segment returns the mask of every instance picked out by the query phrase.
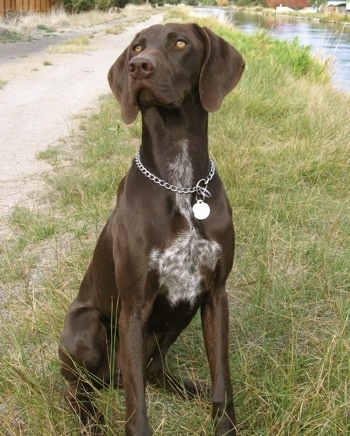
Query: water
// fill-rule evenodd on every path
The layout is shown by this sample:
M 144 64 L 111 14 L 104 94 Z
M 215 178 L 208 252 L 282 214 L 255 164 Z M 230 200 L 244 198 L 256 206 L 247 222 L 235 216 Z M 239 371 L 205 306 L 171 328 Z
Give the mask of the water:
M 251 34 L 260 29 L 265 29 L 274 37 L 286 40 L 291 40 L 297 37 L 301 44 L 311 46 L 312 53 L 321 58 L 331 60 L 331 66 L 332 80 L 337 88 L 350 93 L 350 25 L 323 23 L 316 21 L 299 20 L 294 18 L 283 16 L 268 16 L 256 13 L 237 12 L 230 10 L 225 10 L 217 8 L 195 8 L 196 14 L 207 16 L 214 16 L 219 19 L 223 19 L 231 21 L 233 25 L 241 30 L 245 33 Z

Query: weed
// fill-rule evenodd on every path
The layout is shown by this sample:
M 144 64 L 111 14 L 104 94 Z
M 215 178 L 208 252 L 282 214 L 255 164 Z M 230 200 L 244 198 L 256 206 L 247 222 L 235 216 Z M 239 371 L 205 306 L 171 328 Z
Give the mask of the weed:
M 55 29 L 54 29 L 43 24 L 39 24 L 36 26 L 38 30 L 41 30 L 47 33 L 51 33 L 55 32 Z
M 48 52 L 51 53 L 79 53 L 84 52 L 88 49 L 87 48 L 90 43 L 90 41 L 88 37 L 84 35 L 85 36 L 80 36 L 76 38 L 64 41 L 62 44 L 60 44 L 48 47 Z
M 106 32 L 108 34 L 119 34 L 123 32 L 125 28 L 125 25 L 121 24 L 117 25 L 107 29 Z
M 31 37 L 27 36 L 24 34 L 20 32 L 11 29 L 1 28 L 0 31 L 0 43 L 10 43 L 19 42 L 30 41 Z
M 39 152 L 36 156 L 37 159 L 46 160 L 53 164 L 56 164 L 58 158 L 59 152 L 56 147 L 49 146 L 46 150 L 44 150 Z

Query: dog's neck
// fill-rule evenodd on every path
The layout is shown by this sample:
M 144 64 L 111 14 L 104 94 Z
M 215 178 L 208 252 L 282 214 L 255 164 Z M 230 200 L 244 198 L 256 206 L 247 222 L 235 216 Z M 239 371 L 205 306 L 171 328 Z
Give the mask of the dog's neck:
M 207 177 L 209 166 L 208 143 L 208 114 L 201 105 L 193 101 L 194 97 L 190 95 L 180 107 L 172 109 L 160 107 L 151 107 L 142 111 L 142 136 L 141 155 L 144 165 L 162 179 L 178 186 L 187 187 L 194 185 L 201 179 Z M 197 120 L 194 124 L 193 120 Z

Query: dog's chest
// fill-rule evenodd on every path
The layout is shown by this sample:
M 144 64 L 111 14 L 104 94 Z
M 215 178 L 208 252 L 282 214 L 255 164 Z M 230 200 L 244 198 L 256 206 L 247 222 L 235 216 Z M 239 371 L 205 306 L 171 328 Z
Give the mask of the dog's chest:
M 197 296 L 209 287 L 210 276 L 212 276 L 221 253 L 221 247 L 217 242 L 204 239 L 196 230 L 193 223 L 193 213 L 191 205 L 191 194 L 175 193 L 175 206 L 187 222 L 187 229 L 178 234 L 165 249 L 151 249 L 149 265 L 150 269 L 157 272 L 159 280 L 159 287 L 161 292 L 165 292 L 170 305 L 174 307 L 180 302 L 186 302 L 193 304 Z M 188 141 L 184 140 L 174 144 L 179 150 L 176 158 L 171 161 L 168 165 L 170 180 L 175 186 L 190 187 L 193 182 L 193 170 L 188 151 Z
M 202 238 L 194 228 L 179 234 L 172 242 L 169 246 L 163 249 L 151 249 L 149 268 L 156 271 L 159 277 L 159 286 L 161 290 L 166 293 L 169 302 L 172 306 L 176 306 L 180 301 L 185 301 L 193 304 L 197 296 L 206 289 L 207 285 L 205 284 L 209 275 L 213 273 L 220 255 L 221 251 L 220 245 L 214 241 L 209 241 Z

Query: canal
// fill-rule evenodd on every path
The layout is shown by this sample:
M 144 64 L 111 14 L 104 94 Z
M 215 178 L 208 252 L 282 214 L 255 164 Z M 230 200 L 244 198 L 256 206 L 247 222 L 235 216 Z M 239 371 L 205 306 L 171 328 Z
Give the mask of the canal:
M 236 27 L 246 33 L 250 34 L 255 32 L 260 29 L 264 29 L 277 38 L 291 40 L 297 37 L 301 44 L 311 46 L 313 54 L 324 59 L 330 59 L 332 78 L 334 85 L 339 89 L 350 93 L 350 25 L 327 23 L 322 23 L 318 21 L 305 20 L 279 15 L 265 15 L 258 13 L 237 12 L 233 10 L 228 10 L 216 8 L 195 8 L 195 13 L 202 16 L 208 15 L 215 16 L 219 19 L 229 20 Z

